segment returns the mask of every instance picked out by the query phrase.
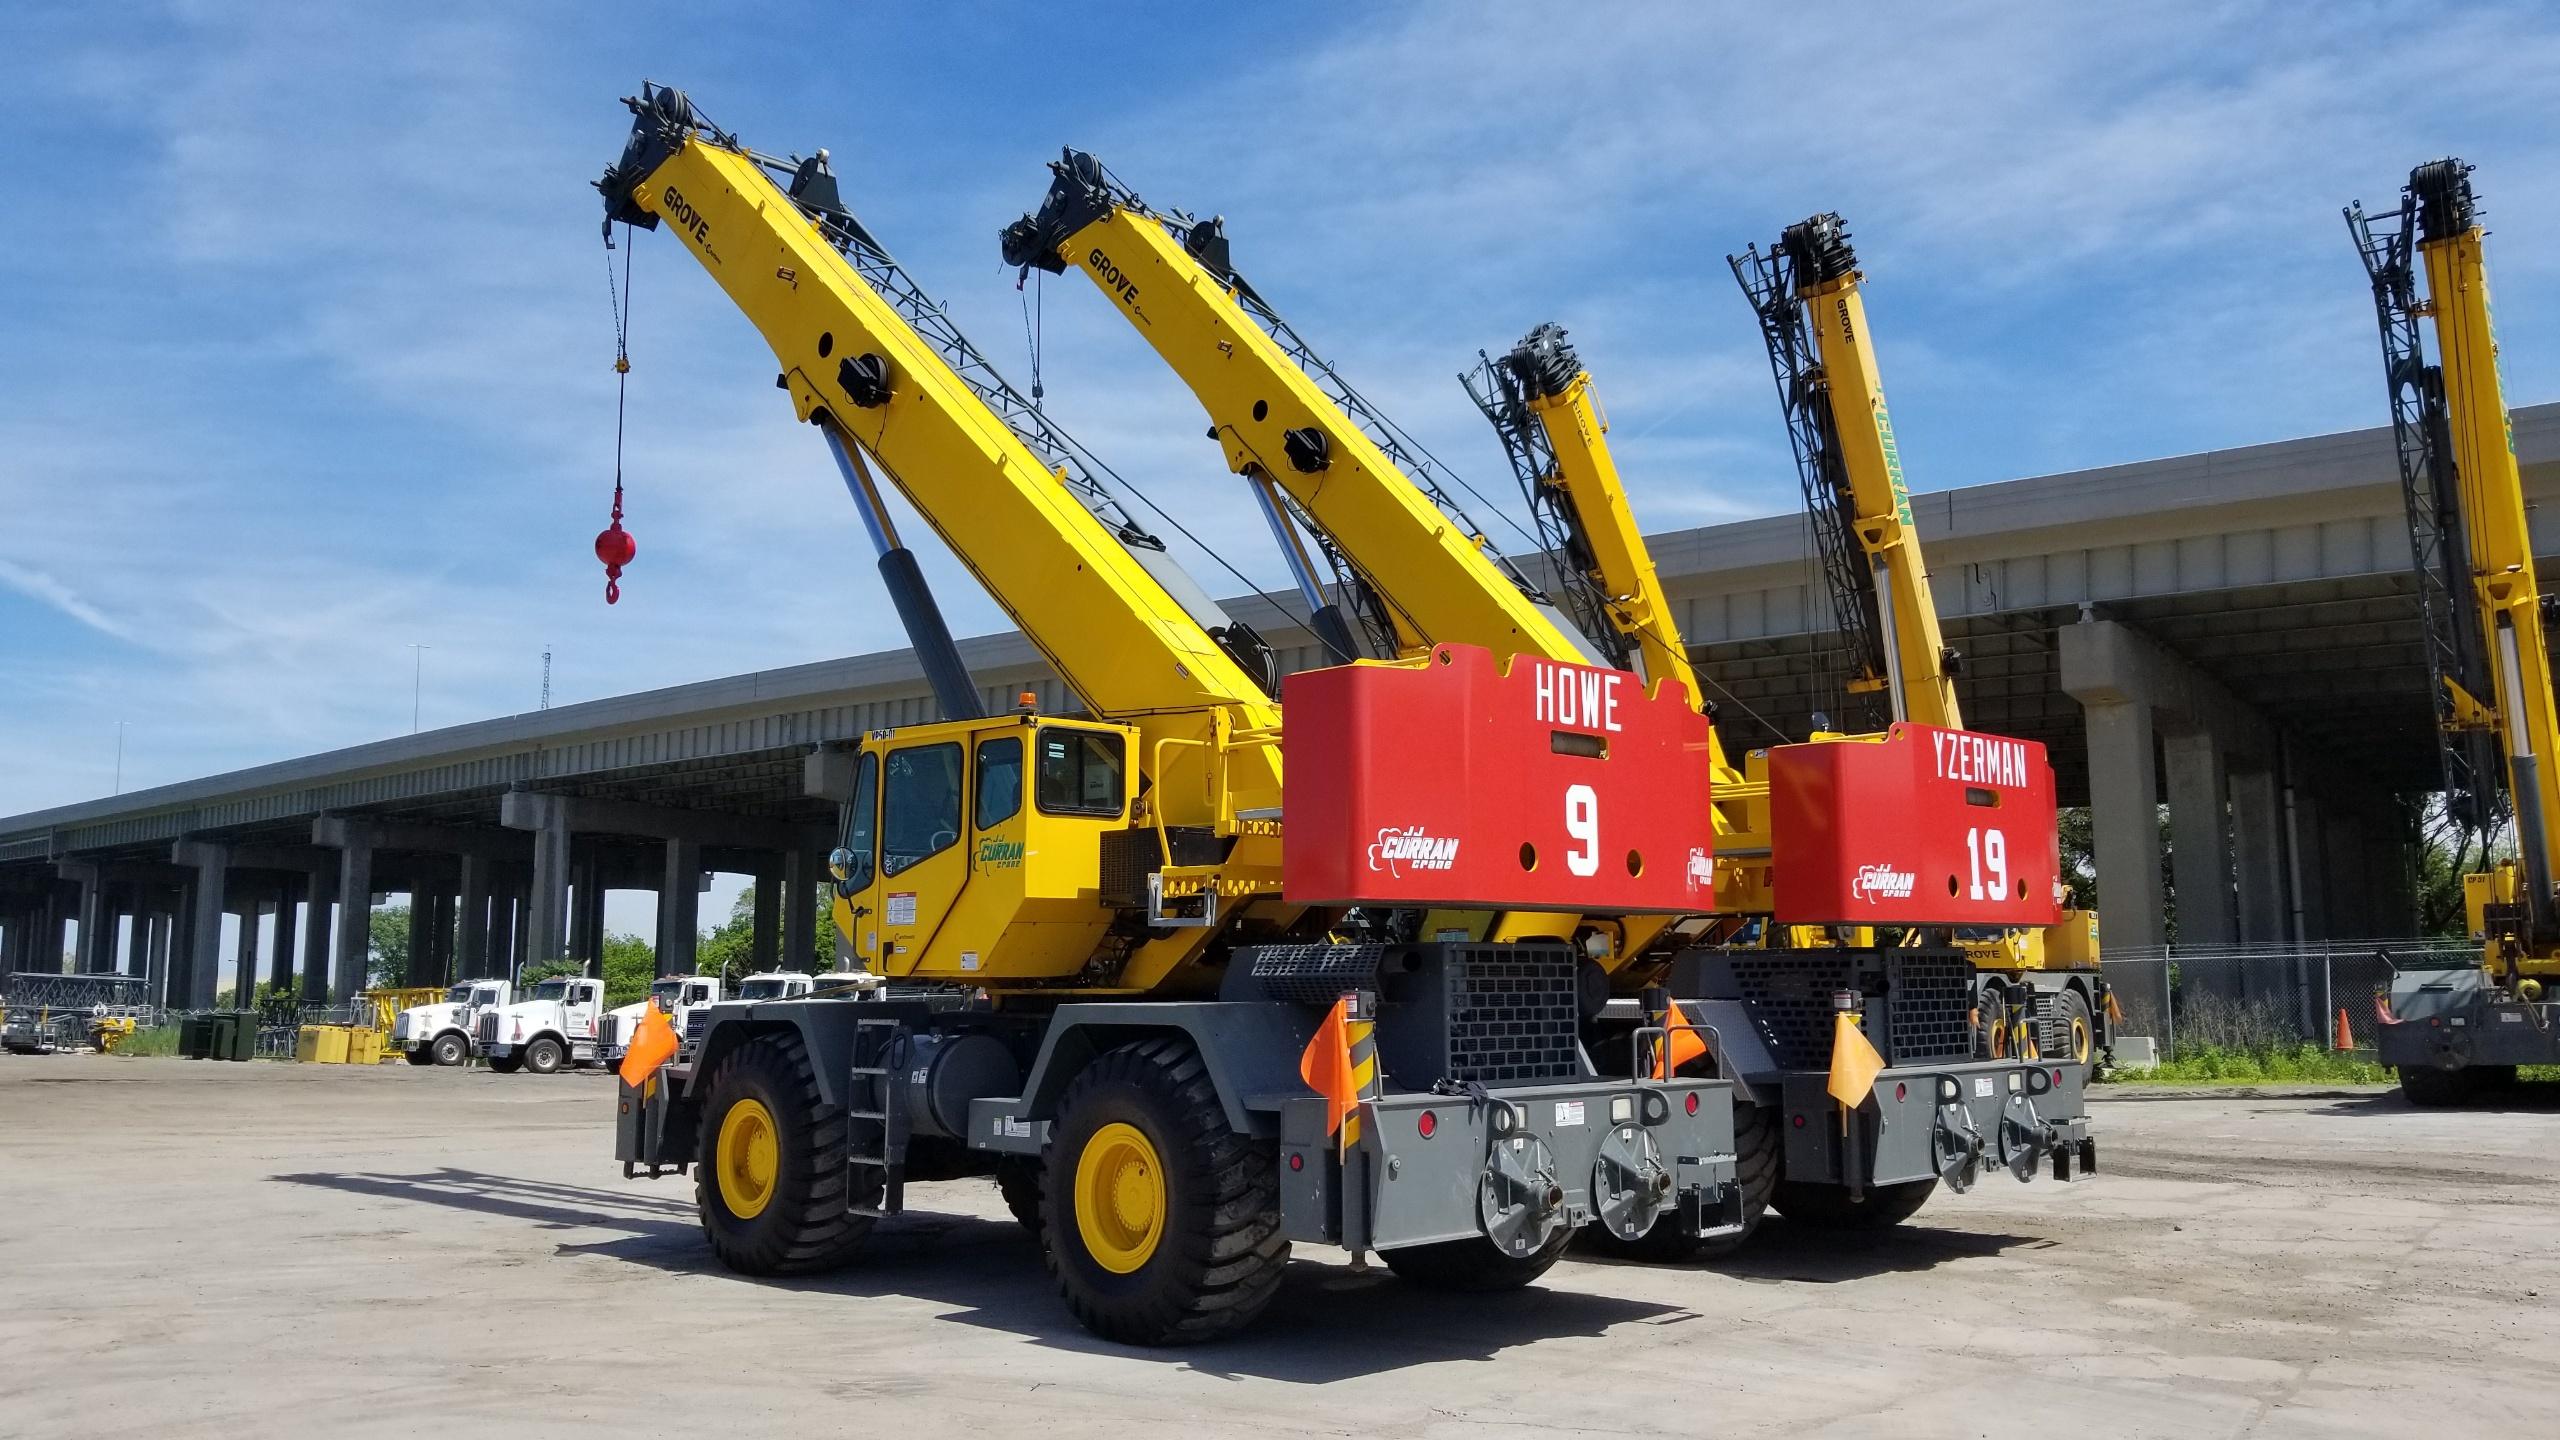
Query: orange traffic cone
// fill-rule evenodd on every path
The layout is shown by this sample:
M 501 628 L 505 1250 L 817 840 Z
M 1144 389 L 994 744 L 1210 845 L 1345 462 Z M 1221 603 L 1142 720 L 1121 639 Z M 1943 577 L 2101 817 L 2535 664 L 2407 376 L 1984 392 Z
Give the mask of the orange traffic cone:
M 2338 1052 L 2350 1052 L 2356 1048 L 2347 1008 L 2341 1006 L 2337 1016 L 2333 1048 Z

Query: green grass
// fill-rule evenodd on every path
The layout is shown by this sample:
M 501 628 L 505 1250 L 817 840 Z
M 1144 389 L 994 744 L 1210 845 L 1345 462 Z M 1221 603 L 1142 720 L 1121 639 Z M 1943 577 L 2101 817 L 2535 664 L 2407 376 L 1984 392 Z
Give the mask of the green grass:
M 171 1057 L 178 1053 L 178 1029 L 174 1026 L 139 1029 L 117 1046 L 111 1053 L 118 1056 L 147 1057 Z
M 2113 1084 L 2239 1084 L 2256 1083 L 2389 1084 L 2395 1077 L 2366 1052 L 2341 1053 L 2308 1044 L 2295 1047 L 2261 1047 L 2252 1049 L 2193 1047 L 2150 1070 L 2111 1070 L 2106 1079 Z

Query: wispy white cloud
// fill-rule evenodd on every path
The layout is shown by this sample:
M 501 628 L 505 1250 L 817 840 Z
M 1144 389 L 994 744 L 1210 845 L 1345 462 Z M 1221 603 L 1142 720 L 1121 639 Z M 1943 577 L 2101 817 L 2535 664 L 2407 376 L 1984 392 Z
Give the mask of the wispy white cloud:
M 47 605 L 96 631 L 115 639 L 131 642 L 136 639 L 135 632 L 123 622 L 108 614 L 52 574 L 0 557 L 0 584 Z

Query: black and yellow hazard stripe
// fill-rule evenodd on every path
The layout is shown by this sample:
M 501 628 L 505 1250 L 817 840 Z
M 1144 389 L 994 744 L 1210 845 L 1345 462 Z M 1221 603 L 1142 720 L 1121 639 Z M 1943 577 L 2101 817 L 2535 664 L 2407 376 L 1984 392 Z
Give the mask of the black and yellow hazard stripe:
M 1374 1037 L 1375 1021 L 1370 1019 L 1352 1018 L 1347 1021 L 1345 1028 L 1351 1060 L 1352 1079 L 1356 1093 L 1364 1102 L 1377 1094 L 1377 1063 Z M 1362 1111 L 1356 1105 L 1344 1118 L 1340 1144 L 1345 1151 L 1359 1142 L 1362 1122 Z

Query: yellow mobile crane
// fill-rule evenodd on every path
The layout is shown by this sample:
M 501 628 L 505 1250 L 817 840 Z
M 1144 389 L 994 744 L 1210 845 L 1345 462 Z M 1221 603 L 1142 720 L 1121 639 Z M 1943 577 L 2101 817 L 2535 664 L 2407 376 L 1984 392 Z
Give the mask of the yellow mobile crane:
M 1832 608 L 1832 626 L 1847 650 L 1846 693 L 1863 704 L 1870 732 L 1901 721 L 1962 730 L 1963 720 L 1955 683 L 1962 655 L 1945 643 L 1867 323 L 1858 260 L 1838 214 L 1826 212 L 1784 229 L 1778 244 L 1727 258 L 1760 324 L 1789 432 Z M 1978 1053 L 1999 1058 L 2026 1040 L 2041 1054 L 2089 1064 L 2111 1044 L 2109 993 L 2098 966 L 2096 913 L 2066 908 L 2052 927 L 1959 933 L 1956 941 L 1976 963 Z
M 1581 853 L 1563 826 L 1489 807 L 1465 766 L 1551 783 L 1565 770 L 1603 804 L 1706 780 L 1693 753 L 1706 725 L 1684 706 L 1607 686 L 1600 714 L 1532 715 L 1528 677 L 1496 676 L 1484 652 L 1438 645 L 1409 664 L 1345 666 L 1295 677 L 1285 776 L 1282 719 L 1258 646 L 1212 612 L 1114 500 L 1108 473 L 993 370 L 845 205 L 831 158 L 759 155 L 703 119 L 680 92 L 648 86 L 621 156 L 598 183 L 611 225 L 671 230 L 772 346 L 795 413 L 822 433 L 860 510 L 946 719 L 868 735 L 845 765 L 835 922 L 876 974 L 947 985 L 944 999 L 742 1001 L 713 1007 L 688 1059 L 623 1088 L 616 1151 L 627 1167 L 692 1167 L 703 1232 L 722 1262 L 745 1273 L 790 1273 L 847 1262 L 877 1218 L 901 1208 L 905 1178 L 991 1172 L 1043 1247 L 1069 1309 L 1095 1333 L 1131 1343 L 1184 1343 L 1233 1331 L 1267 1302 L 1294 1241 L 1372 1250 L 1416 1283 L 1480 1290 L 1527 1284 L 1587 1222 L 1632 1238 L 1657 1224 L 1708 1236 L 1740 1228 L 1728 1085 L 1714 1080 L 1598 1075 L 1578 1046 L 1576 955 L 1561 944 L 1420 942 L 1396 918 L 1422 903 L 1538 908 Z M 879 476 L 897 488 L 1057 668 L 1085 715 L 986 714 L 880 499 Z M 1698 821 L 1657 828 L 1645 845 L 1665 862 L 1614 887 L 1632 910 L 1680 892 L 1679 846 L 1713 838 Z M 1350 862 L 1364 820 L 1387 812 L 1407 824 L 1374 881 Z M 1433 757 L 1405 753 L 1425 720 L 1451 738 Z
M 2416 1105 L 2450 1105 L 2514 1080 L 2517 1066 L 2560 1063 L 2560 1008 L 2543 997 L 2560 967 L 2560 895 L 2555 895 L 2553 860 L 2560 839 L 2560 777 L 2546 759 L 2560 749 L 2545 621 L 2549 601 L 2536 577 L 2528 514 L 2499 372 L 2480 222 L 2466 163 L 2446 157 L 2414 168 L 2396 212 L 2371 217 L 2355 204 L 2344 211 L 2372 285 L 2385 357 L 2398 461 L 2409 523 L 2448 806 L 2485 843 L 2512 822 L 2516 854 L 2464 879 L 2468 930 L 2483 946 L 2477 963 L 2430 967 L 2395 958 L 2393 976 L 2378 998 L 2380 1061 L 2396 1068 L 2403 1093 Z M 2430 361 L 2420 320 L 2431 321 L 2435 357 Z
M 2030 830 L 1989 886 L 1977 858 L 1967 920 L 2017 907 L 2049 913 L 2054 865 L 2049 772 L 2015 740 L 2017 763 L 1996 786 L 1953 779 L 1948 732 L 1911 730 L 1867 747 L 1791 746 L 1753 754 L 1746 772 L 1715 743 L 1713 915 L 1578 927 L 1574 914 L 1496 918 L 1493 933 L 1576 934 L 1596 963 L 1585 1014 L 1594 1037 L 1613 1037 L 1668 1013 L 1670 1001 L 1707 1035 L 1720 1073 L 1737 1082 L 1747 1226 L 1770 1204 L 1811 1223 L 1889 1224 L 1911 1215 L 1943 1179 L 1960 1188 L 1994 1164 L 2027 1179 L 2048 1158 L 2060 1177 L 2095 1165 L 2074 1067 L 1972 1062 L 1970 964 L 1948 945 L 1769 945 L 1769 927 L 1795 917 L 1832 921 L 1929 909 L 1947 856 L 1942 842 L 1859 857 L 1862 810 L 1909 821 L 1972 817 L 1978 852 L 1987 806 L 2032 818 L 2041 779 L 2043 853 Z M 1007 263 L 1090 277 L 1202 402 L 1231 469 L 1257 489 L 1285 491 L 1293 513 L 1337 553 L 1387 612 L 1372 631 L 1424 643 L 1466 642 L 1536 663 L 1641 661 L 1651 681 L 1695 685 L 1613 470 L 1550 510 L 1577 612 L 1592 616 L 1580 631 L 1451 503 L 1438 466 L 1340 377 L 1236 270 L 1222 222 L 1150 210 L 1089 155 L 1066 151 L 1041 206 L 1003 232 Z M 1887 1063 L 1851 1122 L 1831 1124 L 1835 1010 L 1855 1013 Z M 1693 1251 L 1696 1240 L 1664 1230 L 1648 1248 Z M 1609 991 L 1647 1004 L 1606 1004 Z M 1923 778 L 1924 752 L 1943 772 Z M 1964 887 L 1947 869 L 1948 896 Z

